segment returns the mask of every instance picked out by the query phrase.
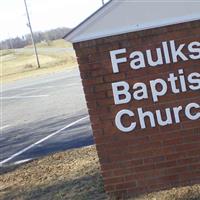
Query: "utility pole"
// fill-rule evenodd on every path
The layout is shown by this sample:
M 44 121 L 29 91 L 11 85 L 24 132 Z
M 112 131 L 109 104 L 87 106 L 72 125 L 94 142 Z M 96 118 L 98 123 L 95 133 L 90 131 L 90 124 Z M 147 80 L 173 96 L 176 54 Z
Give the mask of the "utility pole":
M 37 62 L 38 69 L 39 67 L 40 69 L 39 57 L 38 59 L 38 54 L 35 42 L 34 38 L 31 24 L 30 19 L 30 18 L 27 6 L 26 0 L 24 0 L 25 7 L 26 9 L 26 13 L 28 21 L 28 26 L 30 29 L 31 35 L 32 43 L 34 47 L 35 54 Z
M 102 5 L 104 5 L 104 0 L 102 0 Z
M 8 37 L 9 45 L 6 45 L 10 48 L 8 49 L 14 49 L 12 43 L 11 38 L 8 32 Z

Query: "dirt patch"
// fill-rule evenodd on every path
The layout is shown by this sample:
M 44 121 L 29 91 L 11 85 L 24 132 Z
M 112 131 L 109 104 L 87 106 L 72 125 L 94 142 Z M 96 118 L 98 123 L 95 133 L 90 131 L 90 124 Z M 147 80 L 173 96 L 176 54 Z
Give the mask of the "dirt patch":
M 0 185 L 0 199 L 5 200 L 31 200 L 35 199 L 40 200 L 63 200 L 61 199 L 70 200 L 109 200 L 108 196 L 104 193 L 102 178 L 100 174 L 100 168 L 95 146 L 82 148 L 58 153 L 43 158 L 20 166 L 9 166 L 1 168 Z M 131 200 L 200 200 L 200 185 L 195 185 L 190 187 L 175 188 L 165 191 L 153 193 L 130 199 Z

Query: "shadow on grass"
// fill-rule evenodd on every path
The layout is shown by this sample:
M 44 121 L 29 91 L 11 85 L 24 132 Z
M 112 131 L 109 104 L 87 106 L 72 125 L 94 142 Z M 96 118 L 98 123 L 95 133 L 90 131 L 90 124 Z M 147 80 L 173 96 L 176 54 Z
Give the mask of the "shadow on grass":
M 15 169 L 19 169 L 17 168 L 21 166 L 19 165 L 11 165 L 9 166 L 10 165 L 6 166 L 0 167 L 0 175 L 1 175 L 17 170 Z
M 95 173 L 92 175 L 84 176 L 76 179 L 63 181 L 47 185 L 38 186 L 28 189 L 21 188 L 11 189 L 8 188 L 3 191 L 4 195 L 2 200 L 20 199 L 27 200 L 31 200 L 35 199 L 40 200 L 70 200 L 104 200 L 108 199 L 107 196 L 104 191 L 103 186 L 102 178 L 100 174 L 99 173 Z

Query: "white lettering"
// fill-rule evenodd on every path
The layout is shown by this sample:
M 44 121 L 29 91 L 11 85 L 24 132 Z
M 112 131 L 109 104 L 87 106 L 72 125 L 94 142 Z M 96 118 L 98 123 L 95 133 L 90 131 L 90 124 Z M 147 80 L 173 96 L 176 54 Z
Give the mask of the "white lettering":
M 161 112 L 160 110 L 156 110 L 157 120 L 159 125 L 161 126 L 165 126 L 169 124 L 172 124 L 172 119 L 171 112 L 169 108 L 167 108 L 165 109 L 166 115 L 166 120 L 165 121 L 162 119 Z
M 182 106 L 177 106 L 179 107 L 174 107 L 173 109 L 175 120 L 176 123 L 180 123 L 180 115 L 179 114 L 182 109 Z
M 187 117 L 188 118 L 191 120 L 198 120 L 200 117 L 200 112 L 196 112 L 198 113 L 192 115 L 191 110 L 195 108 L 198 109 L 200 108 L 200 105 L 196 103 L 191 103 L 187 105 L 185 109 L 185 114 Z
M 157 80 L 152 80 L 151 79 L 150 84 L 152 95 L 153 101 L 156 102 L 158 101 L 158 97 L 161 96 L 165 95 L 167 91 L 167 83 L 162 79 L 155 79 Z M 157 86 L 161 86 L 161 90 L 159 91 L 157 88 Z
M 135 91 L 133 92 L 133 96 L 135 100 L 149 99 L 148 98 L 148 94 L 146 85 L 144 83 L 138 82 L 140 83 L 137 83 L 133 85 L 133 89 L 137 91 Z
M 169 64 L 170 62 L 169 50 L 167 44 L 167 42 L 162 42 L 163 49 L 164 53 L 164 56 L 166 64 Z
M 200 88 L 200 73 L 194 72 L 195 73 L 191 73 L 188 77 L 188 82 L 192 84 L 196 84 L 195 85 L 191 85 L 188 87 L 192 90 L 199 90 Z
M 179 69 L 178 71 L 180 76 L 179 77 L 180 81 L 181 85 L 180 83 L 181 87 L 182 92 L 186 92 L 187 91 L 186 87 L 186 83 L 185 78 L 183 74 L 183 69 Z
M 124 81 L 122 81 L 118 82 L 112 83 L 112 88 L 114 97 L 114 101 L 116 105 L 120 104 L 124 104 L 130 102 L 131 98 L 131 94 L 129 92 L 129 85 L 128 83 Z M 124 89 L 119 89 L 122 88 Z M 123 96 L 124 98 L 121 97 Z
M 170 82 L 171 86 L 172 92 L 176 94 L 179 93 L 180 93 L 180 91 L 176 86 L 176 82 L 178 79 L 179 78 L 175 77 L 174 73 L 170 73 L 169 76 L 169 78 L 167 80 Z
M 119 68 L 118 64 L 127 62 L 127 58 L 126 57 L 118 58 L 117 59 L 117 55 L 126 53 L 126 49 L 124 48 L 125 49 L 121 49 L 110 51 L 110 55 L 112 64 L 113 73 L 119 73 Z
M 176 49 L 175 42 L 173 39 L 171 42 L 170 40 L 170 45 L 172 54 L 173 62 L 177 62 L 178 61 L 178 57 L 180 57 L 183 61 L 187 61 L 188 59 L 182 52 L 182 50 L 185 45 L 185 44 L 178 45 L 180 46 Z
M 194 41 L 195 42 L 191 42 L 188 46 L 188 50 L 192 53 L 193 53 L 195 54 L 191 54 L 188 56 L 192 59 L 200 59 L 200 48 L 197 47 L 200 47 L 200 42 Z M 195 45 L 196 47 L 197 48 L 194 47 Z
M 144 68 L 145 66 L 145 62 L 143 53 L 139 51 L 135 51 L 130 54 L 130 58 L 133 58 L 130 63 L 131 68 L 133 69 L 137 69 Z
M 155 61 L 153 61 L 151 50 L 148 50 L 146 51 L 147 57 L 148 62 L 150 66 L 154 66 L 161 65 L 163 64 L 163 60 L 161 50 L 160 48 L 156 48 L 157 58 L 157 60 Z
M 138 110 L 138 114 L 141 128 L 144 129 L 146 128 L 145 118 L 149 118 L 151 126 L 151 127 L 155 127 L 155 121 L 153 113 L 149 111 L 143 112 L 143 109 L 141 108 L 136 109 Z
M 116 126 L 120 131 L 125 132 L 129 132 L 134 130 L 136 126 L 136 122 L 133 122 L 129 125 L 131 126 L 125 127 L 122 123 L 122 118 L 124 115 L 128 115 L 129 117 L 133 117 L 134 115 L 134 113 L 132 111 L 124 109 L 124 110 L 119 111 L 116 116 L 115 118 L 115 122 Z

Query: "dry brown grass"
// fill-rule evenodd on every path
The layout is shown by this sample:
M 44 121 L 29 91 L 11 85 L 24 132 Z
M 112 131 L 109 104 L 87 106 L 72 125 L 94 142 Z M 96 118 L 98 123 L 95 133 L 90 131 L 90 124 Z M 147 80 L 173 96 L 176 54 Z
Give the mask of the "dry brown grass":
M 45 44 L 37 44 L 38 48 L 38 52 L 41 68 L 38 70 L 37 64 L 33 49 L 31 47 L 27 47 L 22 49 L 10 50 L 0 50 L 0 56 L 1 66 L 0 77 L 3 82 L 13 81 L 14 80 L 36 75 L 46 73 L 57 71 L 64 70 L 73 66 L 77 66 L 74 50 L 73 52 L 72 48 L 72 44 L 68 43 L 63 40 L 56 41 L 52 41 L 50 47 Z M 62 48 L 68 48 L 68 51 Z
M 0 200 L 36 200 L 63 200 L 61 199 L 70 200 L 108 200 L 109 198 L 105 193 L 103 187 L 102 178 L 100 174 L 100 168 L 95 146 L 92 146 L 83 148 L 57 153 L 29 163 L 14 167 L 6 167 L 1 169 L 0 184 Z M 135 198 L 131 198 L 130 200 L 200 200 L 200 184 L 188 187 L 174 188 L 170 190 L 152 193 Z
M 58 39 L 58 40 L 51 41 L 38 43 L 37 46 L 39 48 L 49 48 L 47 47 L 52 48 L 56 48 L 54 47 L 59 48 L 65 48 L 72 47 L 72 44 L 71 43 L 66 41 L 62 39 Z M 34 46 L 30 45 L 25 48 L 34 48 L 32 47 Z
M 106 199 L 106 196 L 103 190 L 102 181 L 99 171 L 99 165 L 96 153 L 95 146 L 55 154 L 33 162 L 20 166 L 14 170 L 15 169 L 11 169 L 11 171 L 3 174 L 0 178 L 0 199 L 8 200 L 11 199 L 33 199 L 50 200 L 73 199 L 77 200 L 80 199 L 85 200 L 92 199 Z

